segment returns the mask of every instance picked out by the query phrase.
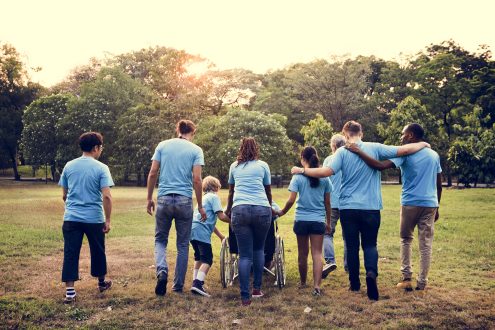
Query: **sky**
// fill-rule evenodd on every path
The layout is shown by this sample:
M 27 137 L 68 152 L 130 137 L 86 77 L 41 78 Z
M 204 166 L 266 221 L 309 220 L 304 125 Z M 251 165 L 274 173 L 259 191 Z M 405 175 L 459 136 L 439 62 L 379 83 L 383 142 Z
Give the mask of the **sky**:
M 106 55 L 115 55 L 158 45 L 180 49 L 209 59 L 220 69 L 240 67 L 261 73 L 299 62 L 308 62 L 318 58 L 329 58 L 333 55 L 373 55 L 385 59 L 398 59 L 403 54 L 415 54 L 430 44 L 452 39 L 470 51 L 476 51 L 481 43 L 495 50 L 495 26 L 492 15 L 495 11 L 495 0 L 450 1 L 440 0 L 299 0 L 195 0 L 160 1 L 108 0 L 0 0 L 0 43 L 9 43 L 18 50 L 29 67 L 42 67 L 41 72 L 31 72 L 31 80 L 50 86 L 64 79 L 76 66 L 88 63 L 91 57 L 102 58 Z

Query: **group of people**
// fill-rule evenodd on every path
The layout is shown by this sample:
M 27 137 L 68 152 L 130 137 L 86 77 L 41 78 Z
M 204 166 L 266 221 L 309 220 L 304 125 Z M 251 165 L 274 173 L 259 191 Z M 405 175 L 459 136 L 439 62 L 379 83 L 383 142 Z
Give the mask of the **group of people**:
M 238 267 L 241 302 L 245 306 L 251 304 L 251 299 L 263 297 L 261 287 L 264 266 L 270 267 L 270 261 L 265 254 L 265 242 L 274 218 L 284 216 L 296 203 L 295 218 L 293 230 L 297 238 L 300 288 L 306 287 L 309 250 L 313 260 L 313 295 L 321 296 L 321 282 L 336 266 L 333 239 L 337 222 L 340 217 L 344 241 L 344 269 L 349 272 L 350 291 L 360 291 L 360 277 L 359 244 L 363 248 L 368 299 L 379 300 L 377 283 L 378 265 L 377 237 L 380 224 L 381 194 L 380 170 L 396 167 L 401 169 L 403 185 L 400 216 L 402 280 L 397 286 L 408 291 L 412 289 L 411 246 L 414 228 L 418 226 L 421 260 L 416 290 L 425 290 L 431 255 L 434 222 L 438 217 L 438 205 L 441 194 L 441 170 L 438 156 L 423 139 L 425 133 L 419 124 L 409 124 L 402 132 L 402 146 L 388 146 L 377 143 L 362 142 L 362 129 L 359 123 L 352 121 L 345 123 L 342 132 L 331 137 L 332 155 L 328 156 L 320 168 L 320 159 L 315 147 L 307 146 L 302 149 L 300 160 L 302 167 L 293 167 L 288 199 L 282 210 L 272 201 L 270 168 L 267 163 L 259 159 L 260 149 L 254 138 L 246 137 L 242 139 L 236 160 L 230 166 L 228 178 L 229 190 L 227 206 L 224 211 L 217 193 L 221 187 L 220 180 L 211 176 L 202 179 L 202 168 L 204 164 L 203 150 L 192 142 L 196 131 L 195 123 L 182 119 L 176 126 L 177 137 L 160 142 L 155 150 L 147 183 L 147 213 L 155 216 L 155 248 L 156 278 L 155 295 L 166 295 L 169 270 L 166 255 L 171 224 L 175 224 L 177 253 L 172 292 L 184 292 L 190 244 L 193 248 L 195 258 L 191 293 L 209 296 L 204 286 L 205 279 L 213 261 L 211 237 L 214 232 L 221 239 L 225 238 L 216 228 L 217 219 L 229 223 L 237 243 L 239 255 Z M 78 264 L 83 235 L 87 235 L 91 256 L 91 275 L 97 278 L 100 292 L 110 289 L 112 282 L 106 278 L 105 234 L 110 231 L 112 200 L 110 189 L 113 183 L 108 167 L 97 160 L 103 151 L 103 137 L 95 131 L 81 134 L 79 143 L 84 155 L 67 163 L 60 178 L 65 206 L 63 230 L 64 240 L 64 256 L 62 279 L 66 284 L 65 302 L 70 303 L 76 299 L 74 283 L 79 278 Z M 156 203 L 152 196 L 158 181 L 158 192 Z M 193 192 L 198 206 L 193 208 Z M 251 272 L 253 276 L 252 289 L 250 283 Z

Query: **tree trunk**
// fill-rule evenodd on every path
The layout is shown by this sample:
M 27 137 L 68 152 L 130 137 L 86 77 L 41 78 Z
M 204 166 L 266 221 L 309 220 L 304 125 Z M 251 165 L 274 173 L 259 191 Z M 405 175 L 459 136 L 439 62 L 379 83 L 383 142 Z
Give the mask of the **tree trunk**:
M 16 181 L 20 181 L 20 176 L 18 172 L 17 161 L 16 152 L 13 152 L 9 151 L 9 154 L 12 162 L 12 166 L 14 174 L 14 180 Z
M 136 172 L 137 182 L 137 186 L 142 186 L 142 176 L 140 168 L 139 170 L 138 168 Z
M 54 163 L 52 163 L 50 167 L 51 171 L 52 180 L 53 182 L 57 182 L 58 180 L 58 178 L 56 178 L 56 167 Z

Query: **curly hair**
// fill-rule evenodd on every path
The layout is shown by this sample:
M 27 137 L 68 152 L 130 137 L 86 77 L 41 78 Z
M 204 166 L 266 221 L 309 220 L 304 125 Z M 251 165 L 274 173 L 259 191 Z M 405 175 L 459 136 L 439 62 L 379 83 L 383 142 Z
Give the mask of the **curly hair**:
M 256 141 L 253 137 L 244 137 L 246 138 L 242 138 L 241 143 L 237 157 L 237 166 L 241 164 L 242 163 L 247 162 L 253 160 L 257 160 L 259 157 L 259 146 Z

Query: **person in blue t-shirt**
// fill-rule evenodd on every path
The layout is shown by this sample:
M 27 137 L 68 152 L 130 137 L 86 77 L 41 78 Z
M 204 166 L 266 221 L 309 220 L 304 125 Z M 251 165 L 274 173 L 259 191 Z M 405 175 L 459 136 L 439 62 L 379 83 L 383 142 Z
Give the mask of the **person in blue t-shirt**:
M 331 212 L 331 227 L 330 231 L 325 233 L 324 237 L 323 246 L 325 263 L 323 267 L 322 278 L 323 280 L 328 276 L 330 272 L 334 271 L 337 267 L 335 259 L 335 253 L 333 240 L 337 223 L 340 217 L 339 206 L 339 202 L 342 178 L 342 173 L 340 172 L 330 177 L 333 188 L 331 195 L 331 204 L 332 208 Z M 345 146 L 346 141 L 344 136 L 340 134 L 334 134 L 331 138 L 330 142 L 332 151 L 332 155 L 328 156 L 323 162 L 323 166 L 328 167 L 336 151 L 341 147 Z M 348 271 L 347 262 L 347 250 L 345 244 L 345 238 L 344 241 L 344 268 L 346 272 Z
M 158 192 L 156 213 L 155 240 L 155 256 L 157 281 L 154 293 L 159 296 L 165 296 L 168 278 L 168 266 L 166 258 L 166 250 L 172 221 L 175 220 L 177 254 L 173 288 L 173 292 L 182 292 L 187 269 L 189 250 L 189 244 L 193 214 L 192 194 L 194 190 L 201 219 L 206 220 L 206 213 L 202 203 L 202 180 L 201 175 L 204 158 L 202 149 L 192 142 L 196 129 L 195 124 L 189 120 L 181 120 L 177 123 L 176 130 L 178 137 L 160 142 L 156 148 L 152 159 L 152 163 L 147 182 L 147 211 L 151 216 L 155 208 L 153 197 L 154 188 L 158 179 Z
M 296 201 L 295 221 L 293 230 L 297 237 L 298 251 L 298 261 L 301 287 L 306 286 L 307 273 L 308 269 L 307 262 L 310 245 L 313 262 L 313 276 L 314 284 L 313 295 L 317 296 L 321 295 L 320 285 L 321 285 L 323 262 L 322 261 L 322 252 L 323 238 L 324 232 L 331 232 L 331 211 L 330 194 L 332 190 L 332 185 L 329 178 L 317 178 L 307 177 L 303 175 L 294 175 L 289 186 L 290 196 L 284 207 L 278 214 L 282 216 L 287 213 Z M 304 169 L 319 168 L 319 160 L 315 147 L 307 146 L 301 151 L 301 163 Z M 295 197 L 298 196 L 297 203 Z
M 264 260 L 264 250 L 265 240 L 272 221 L 272 210 L 271 179 L 269 166 L 266 162 L 259 160 L 259 147 L 255 139 L 250 136 L 242 139 L 236 161 L 231 164 L 229 172 L 229 194 L 226 214 L 231 217 L 232 228 L 236 238 L 239 255 L 239 280 L 241 295 L 241 302 L 244 307 L 251 303 L 251 298 L 260 298 L 264 295 L 261 289 Z M 249 293 L 249 283 L 251 268 L 253 272 L 253 290 Z
M 349 272 L 350 291 L 359 291 L 361 285 L 359 275 L 360 271 L 359 250 L 361 244 L 364 254 L 364 261 L 366 272 L 367 295 L 370 300 L 379 300 L 379 294 L 377 285 L 378 265 L 377 237 L 380 224 L 380 212 L 382 208 L 381 187 L 381 177 L 380 172 L 371 168 L 358 156 L 345 148 L 339 148 L 330 163 L 323 167 L 306 169 L 295 167 L 290 171 L 294 174 L 301 173 L 314 177 L 325 177 L 342 172 L 342 179 L 341 194 L 339 200 L 339 207 L 341 219 L 347 250 L 347 260 Z M 386 159 L 403 156 L 414 153 L 430 145 L 424 142 L 414 143 L 399 147 L 360 141 L 363 135 L 361 125 L 354 121 L 349 121 L 344 126 L 342 132 L 345 136 L 348 143 L 355 143 L 364 151 L 378 159 Z
M 203 179 L 202 188 L 204 193 L 203 200 L 203 205 L 207 216 L 206 220 L 202 220 L 198 209 L 195 210 L 192 225 L 190 242 L 194 250 L 194 255 L 195 261 L 193 273 L 193 282 L 191 288 L 191 292 L 208 297 L 210 296 L 203 287 L 206 276 L 213 262 L 213 256 L 211 242 L 211 236 L 213 232 L 222 240 L 225 238 L 215 226 L 218 219 L 225 222 L 230 223 L 229 217 L 225 215 L 222 208 L 220 199 L 217 194 L 221 186 L 220 180 L 212 176 L 208 176 Z
M 440 160 L 439 155 L 433 150 L 426 148 L 414 154 L 404 157 L 381 161 L 374 159 L 364 152 L 356 145 L 352 145 L 348 148 L 360 157 L 371 167 L 381 171 L 385 169 L 397 167 L 401 169 L 402 183 L 403 185 L 401 199 L 400 226 L 401 246 L 401 263 L 402 281 L 397 284 L 398 288 L 408 291 L 412 290 L 411 244 L 414 236 L 414 228 L 418 226 L 418 237 L 420 249 L 420 268 L 416 286 L 416 290 L 424 290 L 427 284 L 432 250 L 434 223 L 439 217 L 438 209 L 441 197 L 442 183 Z M 408 144 L 423 141 L 424 137 L 424 130 L 419 124 L 413 123 L 404 127 L 401 138 L 401 144 Z
M 70 303 L 76 300 L 76 292 L 73 283 L 79 279 L 79 257 L 84 234 L 87 237 L 91 254 L 91 275 L 98 278 L 98 288 L 100 292 L 108 290 L 113 283 L 109 280 L 105 280 L 107 268 L 105 249 L 105 235 L 110 231 L 112 200 L 110 189 L 114 184 L 108 166 L 98 161 L 103 149 L 103 138 L 101 134 L 96 132 L 88 132 L 81 135 L 79 139 L 79 144 L 82 151 L 82 156 L 67 163 L 63 170 L 59 183 L 63 190 L 63 198 L 65 205 L 64 222 L 62 228 L 64 240 L 64 257 L 62 273 L 62 280 L 66 285 L 65 303 Z

